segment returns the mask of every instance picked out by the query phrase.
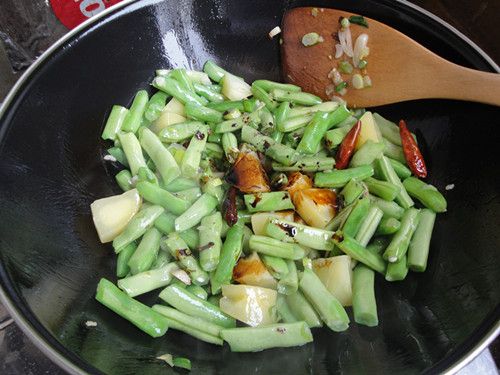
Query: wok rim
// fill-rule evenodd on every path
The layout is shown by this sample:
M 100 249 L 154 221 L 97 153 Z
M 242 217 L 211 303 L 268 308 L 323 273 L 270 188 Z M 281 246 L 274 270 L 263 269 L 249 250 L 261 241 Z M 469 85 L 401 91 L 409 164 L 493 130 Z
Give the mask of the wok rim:
M 54 363 L 65 371 L 71 374 L 86 374 L 90 373 L 65 356 L 62 350 L 66 348 L 56 340 L 51 343 L 52 334 L 40 324 L 33 312 L 23 312 L 12 299 L 11 295 L 17 294 L 14 290 L 6 291 L 0 282 L 0 301 L 25 335 Z M 498 305 L 483 321 L 479 327 L 471 335 L 466 342 L 456 347 L 450 356 L 445 357 L 433 366 L 437 367 L 447 360 L 451 362 L 442 370 L 442 374 L 454 374 L 467 365 L 483 351 L 500 333 L 500 315 Z M 58 49 L 63 46 L 71 39 L 110 15 L 134 3 L 141 2 L 137 0 L 123 0 L 82 23 L 65 34 L 53 44 L 36 60 L 30 66 L 19 78 L 9 92 L 0 106 L 0 123 L 1 123 L 11 104 L 24 87 L 34 73 L 47 62 Z M 492 70 L 500 74 L 500 66 L 472 40 L 457 29 L 436 15 L 406 0 L 396 0 L 395 3 L 411 9 L 423 15 L 431 21 L 439 24 L 461 39 L 490 66 Z M 455 361 L 449 358 L 474 338 L 478 329 L 485 325 L 487 320 L 494 320 L 485 333 L 479 333 L 480 339 L 463 353 Z M 89 363 L 75 355 L 80 362 L 92 371 L 101 372 Z M 5 135 L 6 129 L 0 129 L 0 144 Z M 11 281 L 4 275 L 0 275 L 0 279 Z M 153 3 L 158 1 L 148 1 Z

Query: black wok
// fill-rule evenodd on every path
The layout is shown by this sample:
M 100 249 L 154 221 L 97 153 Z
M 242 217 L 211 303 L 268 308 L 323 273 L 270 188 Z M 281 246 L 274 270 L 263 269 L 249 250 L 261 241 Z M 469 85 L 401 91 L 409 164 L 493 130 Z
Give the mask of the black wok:
M 155 68 L 181 66 L 200 68 L 205 60 L 212 57 L 223 66 L 250 81 L 257 78 L 280 79 L 278 42 L 267 38 L 267 32 L 280 23 L 284 9 L 301 5 L 333 6 L 369 16 L 391 25 L 451 61 L 491 72 L 498 68 L 475 46 L 440 21 L 404 3 L 387 0 L 288 1 L 168 0 L 128 2 L 76 30 L 45 54 L 18 83 L 0 111 L 0 295 L 19 324 L 49 356 L 69 372 L 124 374 L 140 373 L 161 374 L 177 372 L 153 358 L 166 352 L 193 359 L 193 374 L 269 374 L 398 373 L 439 372 L 456 369 L 487 345 L 499 331 L 500 269 L 500 179 L 498 175 L 500 155 L 500 108 L 477 104 L 437 100 L 402 103 L 377 110 L 395 120 L 404 117 L 419 136 L 429 163 L 430 181 L 443 191 L 445 185 L 456 184 L 454 189 L 446 192 L 450 212 L 440 216 L 433 237 L 428 271 L 424 274 L 411 274 L 404 282 L 389 284 L 380 280 L 377 286 L 380 325 L 376 328 L 353 326 L 342 334 L 316 329 L 314 343 L 302 347 L 239 355 L 198 341 L 172 330 L 162 339 L 150 338 L 93 300 L 97 280 L 103 276 L 113 279 L 114 263 L 111 247 L 100 245 L 91 220 L 89 206 L 94 199 L 118 193 L 113 178 L 118 169 L 102 160 L 107 145 L 99 141 L 102 124 L 112 104 L 128 105 L 135 91 L 149 85 Z M 97 328 L 85 328 L 86 320 L 97 321 Z M 151 293 L 142 300 L 152 304 L 157 293 Z

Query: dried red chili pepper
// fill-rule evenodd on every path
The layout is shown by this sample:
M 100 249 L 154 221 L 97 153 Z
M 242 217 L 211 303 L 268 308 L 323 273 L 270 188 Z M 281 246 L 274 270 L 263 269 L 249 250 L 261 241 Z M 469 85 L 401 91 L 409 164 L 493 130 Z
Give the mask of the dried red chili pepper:
M 236 205 L 236 197 L 237 189 L 232 185 L 227 192 L 227 193 L 222 204 L 222 210 L 223 216 L 225 220 L 229 226 L 233 226 L 238 220 L 237 210 Z
M 336 160 L 335 169 L 345 169 L 348 165 L 355 148 L 361 128 L 361 121 L 358 121 L 347 134 L 340 145 L 339 149 L 336 156 Z
M 408 165 L 414 175 L 423 178 L 427 177 L 427 170 L 425 162 L 416 142 L 411 133 L 408 129 L 404 120 L 400 120 L 399 125 L 400 136 L 401 138 L 404 155 Z

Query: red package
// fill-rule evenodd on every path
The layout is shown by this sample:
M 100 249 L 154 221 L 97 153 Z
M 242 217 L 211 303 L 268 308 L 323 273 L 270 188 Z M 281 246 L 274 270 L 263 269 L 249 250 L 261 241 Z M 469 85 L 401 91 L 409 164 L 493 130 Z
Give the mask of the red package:
M 54 13 L 64 26 L 70 29 L 75 27 L 86 20 L 114 4 L 116 4 L 122 0 L 49 0 Z

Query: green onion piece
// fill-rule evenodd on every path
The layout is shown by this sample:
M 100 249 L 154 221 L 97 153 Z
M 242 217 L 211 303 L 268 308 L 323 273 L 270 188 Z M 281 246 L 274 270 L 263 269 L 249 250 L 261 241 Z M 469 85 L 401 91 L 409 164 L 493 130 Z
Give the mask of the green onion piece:
M 353 66 L 347 61 L 341 61 L 338 66 L 340 72 L 346 74 L 351 74 L 353 71 Z
M 363 59 L 359 61 L 358 66 L 359 69 L 363 69 L 366 68 L 366 67 L 368 63 L 366 60 Z
M 340 92 L 348 86 L 347 82 L 344 81 L 335 86 L 335 90 L 336 92 Z
M 367 22 L 365 18 L 362 16 L 358 15 L 354 15 L 349 17 L 349 21 L 350 23 L 359 25 L 367 28 L 369 27 Z
M 323 37 L 321 37 L 318 33 L 314 32 L 313 32 L 305 34 L 302 38 L 302 44 L 307 47 L 312 46 L 324 41 Z

